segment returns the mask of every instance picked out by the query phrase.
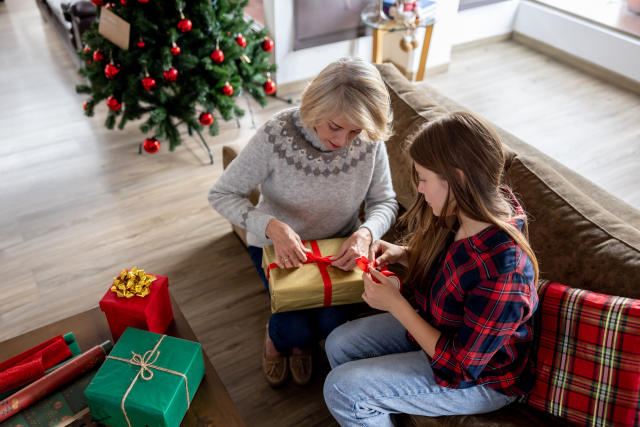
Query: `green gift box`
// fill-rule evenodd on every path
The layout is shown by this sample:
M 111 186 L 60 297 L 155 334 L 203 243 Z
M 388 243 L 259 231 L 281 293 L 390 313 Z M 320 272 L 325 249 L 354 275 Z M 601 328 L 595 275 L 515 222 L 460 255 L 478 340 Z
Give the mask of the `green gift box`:
M 204 375 L 204 363 L 200 343 L 185 340 L 129 327 L 123 334 L 85 391 L 85 396 L 94 420 L 112 427 L 125 426 L 178 426 L 183 418 Z

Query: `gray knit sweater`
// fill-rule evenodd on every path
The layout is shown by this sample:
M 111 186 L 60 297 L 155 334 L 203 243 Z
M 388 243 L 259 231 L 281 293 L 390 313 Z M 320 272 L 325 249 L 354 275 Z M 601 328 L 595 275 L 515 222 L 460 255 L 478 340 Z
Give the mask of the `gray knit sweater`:
M 289 225 L 304 241 L 348 236 L 360 227 L 368 227 L 374 240 L 379 239 L 389 228 L 395 219 L 398 207 L 393 190 L 385 144 L 381 142 L 371 142 L 356 138 L 345 147 L 334 151 L 326 149 L 313 130 L 307 129 L 301 122 L 299 108 L 292 108 L 278 113 L 260 128 L 248 144 L 230 164 L 210 190 L 208 198 L 213 208 L 233 223 L 247 230 L 248 245 L 259 246 L 273 244 L 264 234 L 270 219 L 275 218 Z M 246 197 L 254 188 L 259 188 L 261 192 L 258 204 L 254 207 Z M 361 224 L 359 220 L 359 207 L 365 200 L 365 222 Z

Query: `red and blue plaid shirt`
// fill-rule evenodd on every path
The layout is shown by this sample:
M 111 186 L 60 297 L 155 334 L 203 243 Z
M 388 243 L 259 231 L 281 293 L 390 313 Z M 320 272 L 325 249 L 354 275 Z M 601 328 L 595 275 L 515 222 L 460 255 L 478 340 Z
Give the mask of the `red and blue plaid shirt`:
M 528 322 L 537 306 L 538 300 L 534 282 L 534 268 L 528 256 L 507 233 L 495 226 L 491 226 L 473 236 L 450 243 L 436 266 L 435 276 L 431 286 L 417 286 L 415 293 L 420 315 L 443 334 L 437 342 L 431 364 L 437 384 L 451 388 L 464 388 L 476 385 L 485 385 L 507 395 L 525 395 L 533 385 L 532 367 L 528 362 L 533 342 L 531 328 Z M 513 195 L 509 194 L 518 217 L 524 212 Z M 524 222 L 521 218 L 511 223 L 521 229 Z

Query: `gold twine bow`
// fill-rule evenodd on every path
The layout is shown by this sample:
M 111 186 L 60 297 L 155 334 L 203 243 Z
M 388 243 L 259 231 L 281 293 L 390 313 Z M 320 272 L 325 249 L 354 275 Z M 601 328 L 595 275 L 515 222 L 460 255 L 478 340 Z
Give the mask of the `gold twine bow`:
M 120 297 L 130 298 L 134 296 L 144 297 L 150 293 L 150 289 L 149 288 L 152 282 L 157 279 L 156 277 L 145 273 L 145 271 L 136 267 L 134 267 L 130 270 L 123 269 L 118 277 L 115 277 L 110 291 L 116 292 L 117 296 Z
M 153 379 L 153 372 L 150 368 L 173 374 L 178 375 L 184 378 L 185 384 L 187 403 L 187 409 L 190 405 L 190 401 L 187 377 L 184 373 L 153 365 L 158 359 L 160 352 L 156 350 L 167 335 L 162 335 L 153 349 L 146 352 L 142 356 L 132 351 L 132 357 L 128 359 L 108 355 L 107 358 L 124 362 L 133 365 L 139 366 L 140 368 L 123 396 L 121 403 L 121 408 L 129 427 L 132 426 L 125 409 L 125 402 L 128 395 L 139 377 L 146 381 Z M 149 360 L 153 357 L 153 361 Z

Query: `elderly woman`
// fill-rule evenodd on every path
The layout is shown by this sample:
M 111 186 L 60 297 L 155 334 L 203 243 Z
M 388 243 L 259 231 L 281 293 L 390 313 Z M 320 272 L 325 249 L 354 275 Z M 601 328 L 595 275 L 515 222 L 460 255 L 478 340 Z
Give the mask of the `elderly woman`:
M 343 237 L 348 238 L 335 256 L 332 265 L 343 270 L 353 270 L 357 256 L 367 255 L 371 243 L 381 237 L 394 222 L 398 207 L 392 185 L 384 140 L 390 135 L 391 116 L 389 94 L 376 68 L 362 59 L 344 58 L 327 65 L 304 91 L 300 107 L 281 111 L 263 125 L 239 155 L 228 167 L 209 192 L 209 200 L 214 209 L 235 224 L 247 229 L 248 248 L 253 262 L 268 291 L 268 284 L 261 267 L 263 246 L 273 244 L 279 268 L 297 268 L 306 260 L 306 250 L 301 241 Z M 265 377 L 271 386 L 283 385 L 290 371 L 295 384 L 303 385 L 309 382 L 312 372 L 311 348 L 346 320 L 347 306 L 336 306 L 273 314 L 267 324 L 262 361 Z M 262 193 L 258 204 L 254 207 L 246 197 L 258 185 Z M 363 200 L 365 204 L 365 220 L 361 223 L 359 213 Z

